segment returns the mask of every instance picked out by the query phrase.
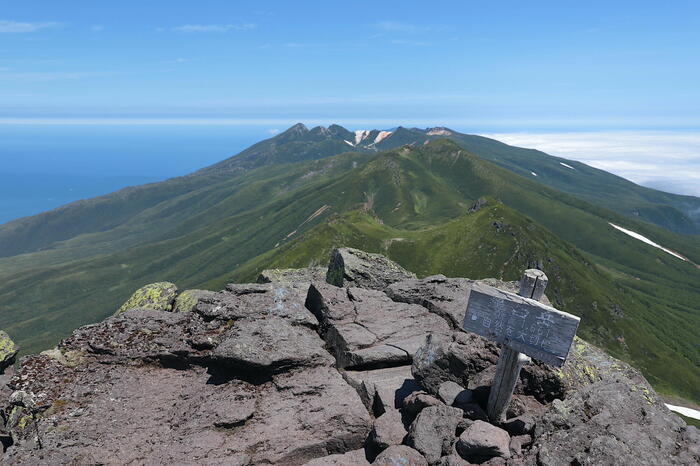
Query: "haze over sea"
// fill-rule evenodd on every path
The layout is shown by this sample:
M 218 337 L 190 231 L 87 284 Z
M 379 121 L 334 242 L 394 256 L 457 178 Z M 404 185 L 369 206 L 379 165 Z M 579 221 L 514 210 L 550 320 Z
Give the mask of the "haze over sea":
M 45 211 L 73 201 L 105 194 L 125 187 L 163 180 L 171 177 L 183 175 L 232 155 L 253 143 L 270 135 L 265 128 L 253 126 L 241 127 L 237 126 L 111 125 L 0 125 L 0 223 Z

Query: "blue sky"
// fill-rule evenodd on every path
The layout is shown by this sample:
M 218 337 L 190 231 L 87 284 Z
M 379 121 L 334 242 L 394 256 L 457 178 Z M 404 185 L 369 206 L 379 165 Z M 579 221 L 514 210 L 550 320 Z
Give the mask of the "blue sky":
M 220 117 L 242 120 L 271 121 L 302 120 L 422 122 L 483 122 L 505 128 L 672 128 L 700 126 L 700 2 L 694 2 L 525 2 L 373 2 L 118 1 L 0 1 L 0 118 L 23 117 L 172 117 L 187 118 Z

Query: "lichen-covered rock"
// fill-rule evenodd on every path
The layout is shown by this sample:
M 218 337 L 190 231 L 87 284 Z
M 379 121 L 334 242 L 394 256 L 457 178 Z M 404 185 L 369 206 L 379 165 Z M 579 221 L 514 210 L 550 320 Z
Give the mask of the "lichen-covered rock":
M 296 269 L 266 269 L 261 272 L 257 279 L 257 283 L 271 283 L 275 282 L 284 283 L 301 283 L 322 282 L 326 280 L 327 268 L 325 267 L 308 267 L 310 268 Z
M 177 292 L 177 288 L 175 284 L 168 282 L 159 282 L 146 285 L 137 290 L 117 311 L 114 315 L 117 315 L 132 309 L 139 309 L 159 311 L 172 311 L 174 302 Z
M 382 466 L 428 466 L 428 461 L 417 451 L 405 445 L 399 445 L 390 447 L 383 451 L 375 460 L 371 465 Z
M 326 282 L 339 287 L 348 286 L 377 290 L 382 290 L 392 283 L 407 279 L 416 278 L 414 274 L 382 255 L 369 253 L 354 248 L 339 248 L 332 251 L 326 277 Z
M 2 374 L 6 368 L 14 363 L 19 348 L 9 336 L 6 332 L 0 330 L 0 374 Z
M 430 464 L 436 463 L 441 457 L 450 453 L 456 437 L 457 428 L 462 418 L 461 410 L 443 405 L 438 405 L 424 408 L 410 426 L 407 443 L 418 451 L 427 459 Z
M 192 289 L 190 290 L 186 290 L 178 294 L 175 299 L 173 307 L 173 312 L 190 312 L 196 307 L 200 300 L 210 299 L 216 296 L 216 293 L 211 291 L 205 290 Z
M 506 431 L 483 421 L 474 421 L 460 436 L 456 444 L 456 449 L 460 456 L 469 462 L 482 463 L 494 457 L 510 458 L 510 437 Z

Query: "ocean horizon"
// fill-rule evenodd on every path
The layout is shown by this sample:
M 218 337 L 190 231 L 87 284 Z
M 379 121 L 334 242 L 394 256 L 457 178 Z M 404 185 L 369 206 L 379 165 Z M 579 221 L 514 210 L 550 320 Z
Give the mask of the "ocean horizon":
M 231 156 L 260 140 L 271 136 L 267 127 L 258 126 L 138 125 L 0 125 L 0 224 L 19 218 L 38 214 L 81 199 L 86 199 L 110 193 L 125 187 L 160 181 L 187 174 Z

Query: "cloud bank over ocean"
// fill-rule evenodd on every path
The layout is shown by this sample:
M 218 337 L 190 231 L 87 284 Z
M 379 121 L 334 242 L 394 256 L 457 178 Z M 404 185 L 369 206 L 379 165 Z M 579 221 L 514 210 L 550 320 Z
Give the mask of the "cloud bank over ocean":
M 700 196 L 700 132 L 672 131 L 602 131 L 604 132 L 491 133 L 482 135 L 494 138 L 511 145 L 537 149 L 549 154 L 573 159 L 618 175 L 642 185 L 674 193 Z

